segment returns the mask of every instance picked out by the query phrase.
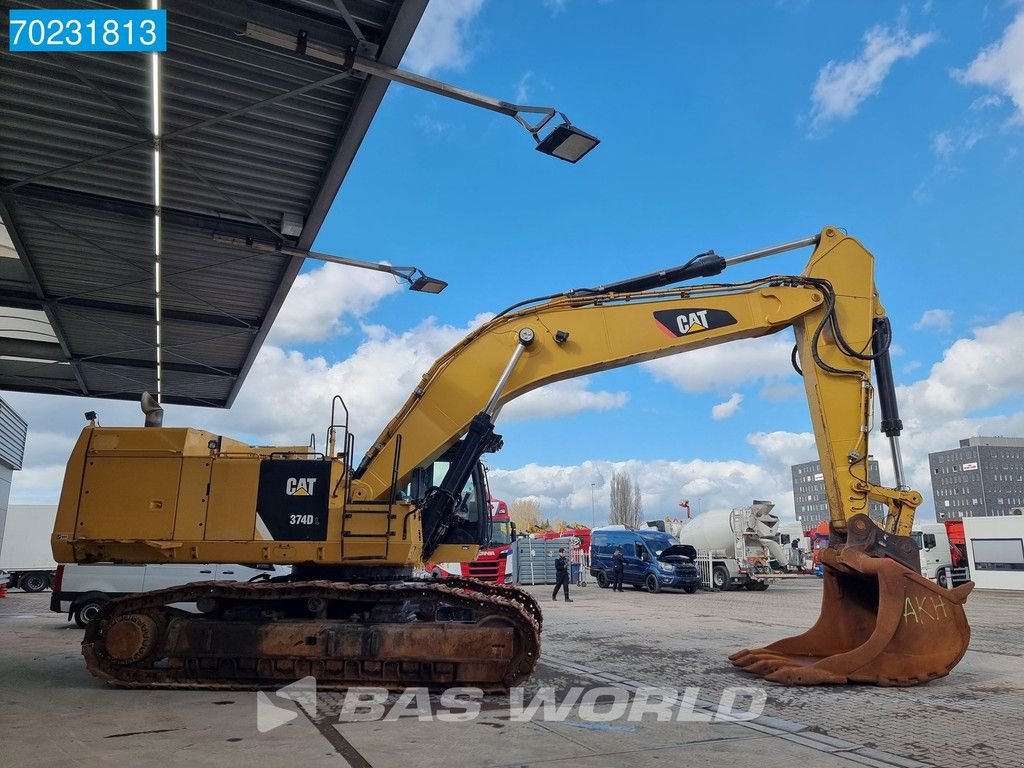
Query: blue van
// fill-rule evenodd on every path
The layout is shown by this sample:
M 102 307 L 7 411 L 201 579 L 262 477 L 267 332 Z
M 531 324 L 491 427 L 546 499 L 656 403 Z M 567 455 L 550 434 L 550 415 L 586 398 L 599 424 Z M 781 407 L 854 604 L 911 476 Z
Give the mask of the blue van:
M 701 578 L 694 561 L 697 552 L 691 545 L 682 545 L 672 536 L 653 528 L 635 530 L 619 525 L 597 528 L 592 531 L 590 555 L 590 573 L 601 587 L 606 589 L 612 581 L 613 554 L 617 546 L 621 547 L 624 561 L 623 584 L 630 584 L 636 589 L 645 588 L 654 594 L 664 588 L 682 589 L 692 594 L 701 586 Z

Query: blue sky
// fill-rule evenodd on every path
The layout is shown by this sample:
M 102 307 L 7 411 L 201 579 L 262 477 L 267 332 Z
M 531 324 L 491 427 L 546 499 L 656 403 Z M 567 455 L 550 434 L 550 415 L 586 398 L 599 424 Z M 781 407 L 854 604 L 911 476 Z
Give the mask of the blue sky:
M 826 223 L 844 227 L 875 253 L 878 290 L 896 328 L 896 374 L 908 428 L 903 441 L 911 479 L 927 498 L 920 516 L 933 516 L 926 455 L 971 434 L 1024 434 L 1024 319 L 1021 294 L 1023 248 L 1017 236 L 1024 202 L 1024 10 L 1020 3 L 745 2 L 433 0 L 403 66 L 507 100 L 556 106 L 603 143 L 576 166 L 533 152 L 531 139 L 510 119 L 393 84 L 314 246 L 319 250 L 374 261 L 417 265 L 451 283 L 439 297 L 409 293 L 379 275 L 310 264 L 231 412 L 169 408 L 168 419 L 253 440 L 301 441 L 312 429 L 322 434 L 335 390 L 351 403 L 361 451 L 404 399 L 426 365 L 484 317 L 524 298 L 605 282 L 682 262 L 709 247 L 726 256 L 815 233 Z M 789 332 L 754 344 L 736 344 L 610 372 L 534 394 L 504 412 L 505 450 L 489 459 L 495 496 L 536 498 L 551 516 L 588 521 L 607 515 L 607 482 L 614 469 L 628 470 L 641 485 L 649 518 L 673 514 L 684 497 L 712 510 L 772 497 L 785 516 L 793 512 L 788 463 L 815 458 L 806 404 L 788 365 Z M 55 473 L 80 421 L 60 425 L 42 399 L 11 395 L 12 404 L 39 424 L 12 501 L 56 501 Z M 732 268 L 721 277 L 730 281 L 803 269 L 808 250 Z M 102 402 L 108 422 L 135 423 L 134 410 Z M 892 481 L 887 450 L 876 441 L 884 481 Z M 284 413 L 267 419 L 267 403 Z M 61 411 L 83 411 L 76 400 Z

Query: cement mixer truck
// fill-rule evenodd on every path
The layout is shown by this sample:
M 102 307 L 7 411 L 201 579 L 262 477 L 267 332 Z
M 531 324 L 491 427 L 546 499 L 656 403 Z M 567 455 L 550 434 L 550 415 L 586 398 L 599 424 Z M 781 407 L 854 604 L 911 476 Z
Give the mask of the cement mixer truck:
M 775 536 L 780 520 L 771 511 L 774 506 L 773 502 L 754 500 L 752 505 L 726 510 L 720 510 L 703 513 L 683 526 L 679 536 L 680 543 L 693 546 L 698 552 L 698 558 L 708 552 L 711 560 L 710 582 L 715 589 L 725 591 L 742 587 L 752 591 L 768 590 L 771 571 L 769 561 L 774 557 L 769 545 L 776 545 Z

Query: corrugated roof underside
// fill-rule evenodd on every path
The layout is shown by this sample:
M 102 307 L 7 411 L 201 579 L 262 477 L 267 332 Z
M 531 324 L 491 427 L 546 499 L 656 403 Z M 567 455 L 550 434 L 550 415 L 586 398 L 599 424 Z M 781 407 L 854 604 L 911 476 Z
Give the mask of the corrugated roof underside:
M 220 0 L 216 3 L 178 0 L 167 2 L 169 47 L 162 57 L 162 237 L 164 401 L 228 405 L 293 278 L 299 261 L 248 249 L 246 239 L 269 240 L 286 213 L 301 217 L 310 228 L 302 234 L 310 243 L 322 220 L 323 200 L 331 200 L 342 180 L 332 167 L 342 140 L 360 142 L 362 135 L 345 135 L 366 83 L 339 68 L 241 35 L 247 21 L 294 37 L 302 29 L 312 38 L 342 50 L 355 41 L 331 0 Z M 53 359 L 51 364 L 0 357 L 0 388 L 74 392 L 103 397 L 132 398 L 155 385 L 153 210 L 153 144 L 151 136 L 150 56 L 137 54 L 13 55 L 0 38 L 0 210 L 28 271 L 0 273 L 0 305 L 44 308 L 62 347 L 39 348 Z M 403 0 L 345 0 L 367 39 L 382 45 L 402 12 Z M 412 0 L 403 23 L 402 51 L 423 7 Z M 126 5 L 79 1 L 61 7 L 104 8 Z M 33 7 L 34 3 L 13 0 L 11 7 Z

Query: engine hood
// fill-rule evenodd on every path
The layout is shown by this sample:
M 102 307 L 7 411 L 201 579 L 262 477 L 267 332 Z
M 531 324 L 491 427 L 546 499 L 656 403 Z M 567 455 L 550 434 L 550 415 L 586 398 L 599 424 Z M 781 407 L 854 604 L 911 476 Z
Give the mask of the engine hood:
M 693 546 L 684 544 L 676 544 L 668 547 L 661 552 L 658 556 L 658 561 L 671 562 L 683 560 L 687 562 L 692 562 L 696 557 L 696 550 Z

